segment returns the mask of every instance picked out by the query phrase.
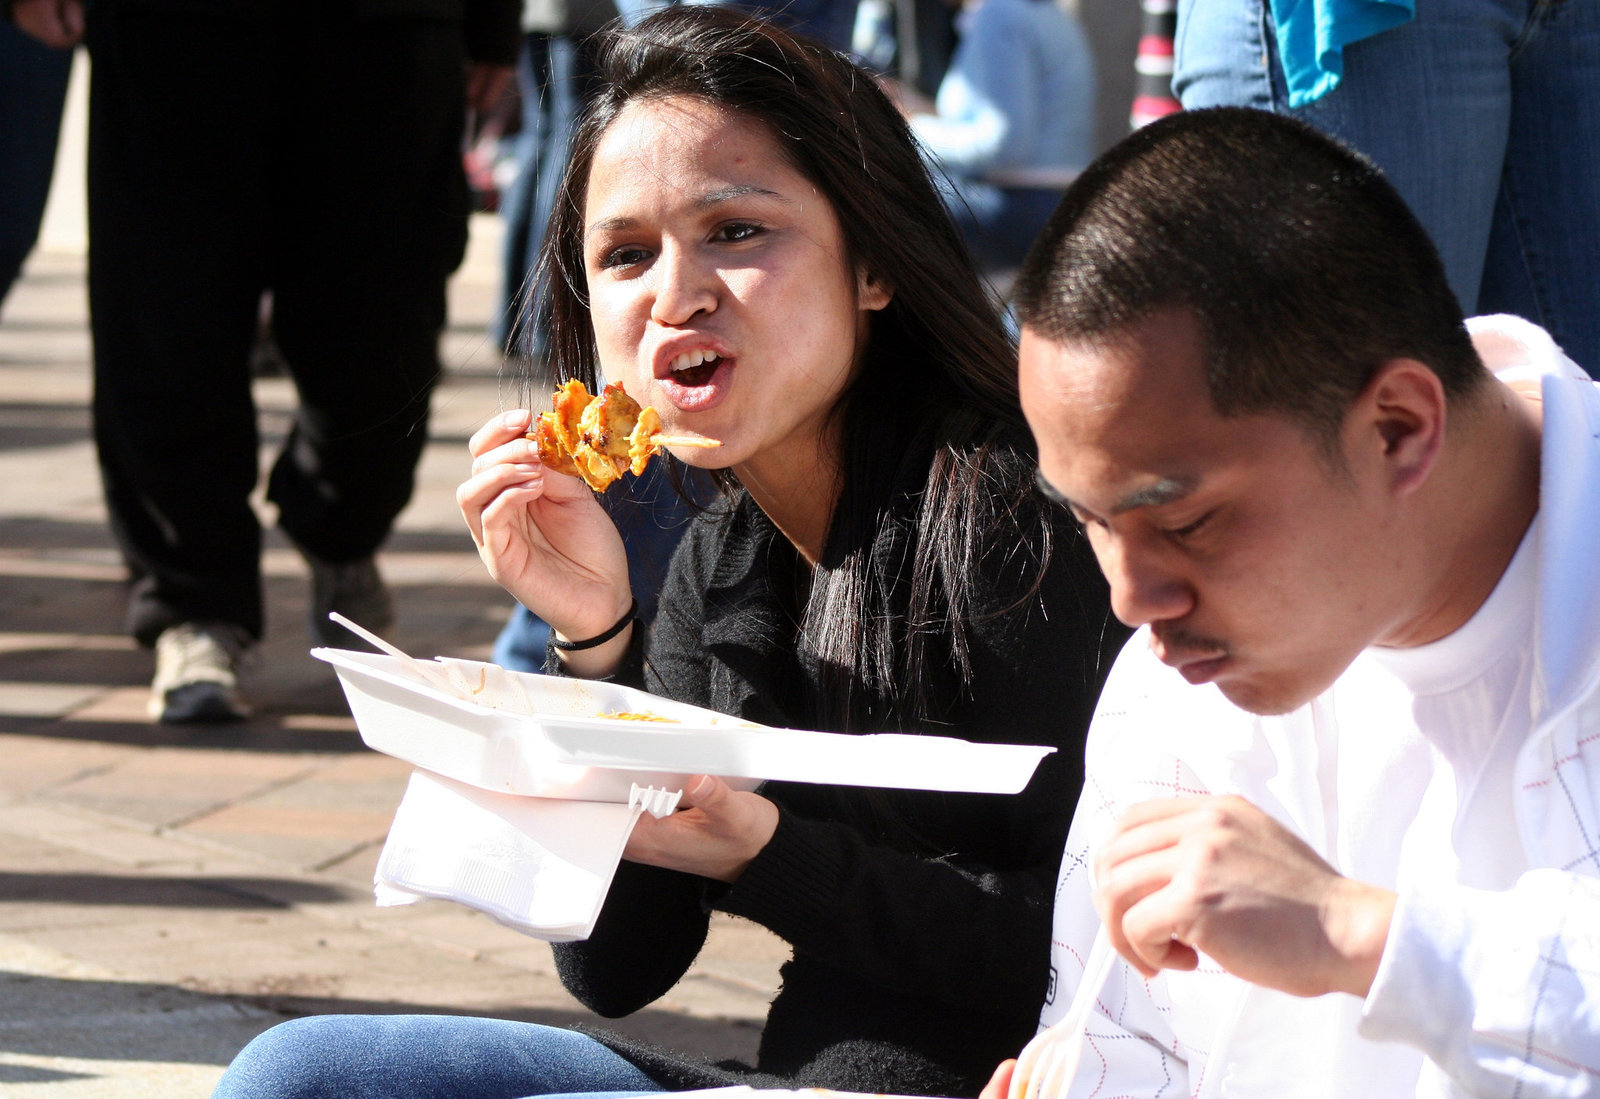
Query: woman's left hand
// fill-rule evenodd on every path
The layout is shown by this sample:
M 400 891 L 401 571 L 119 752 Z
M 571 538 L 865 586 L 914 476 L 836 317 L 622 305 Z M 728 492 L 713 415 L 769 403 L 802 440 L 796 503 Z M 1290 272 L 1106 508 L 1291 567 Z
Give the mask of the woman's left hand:
M 768 799 L 752 792 L 735 791 L 719 778 L 702 776 L 686 787 L 676 812 L 659 819 L 644 813 L 638 821 L 624 850 L 624 858 L 643 864 L 673 869 L 725 882 L 734 882 L 774 835 L 778 821 L 778 807 Z

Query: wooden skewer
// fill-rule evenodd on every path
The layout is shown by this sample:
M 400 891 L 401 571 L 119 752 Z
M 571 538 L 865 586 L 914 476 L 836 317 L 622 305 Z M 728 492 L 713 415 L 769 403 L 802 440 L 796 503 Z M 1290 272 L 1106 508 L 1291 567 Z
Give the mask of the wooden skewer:
M 648 442 L 654 446 L 674 446 L 708 448 L 717 447 L 722 445 L 720 440 L 699 436 L 686 436 L 663 433 L 657 433 L 649 437 Z

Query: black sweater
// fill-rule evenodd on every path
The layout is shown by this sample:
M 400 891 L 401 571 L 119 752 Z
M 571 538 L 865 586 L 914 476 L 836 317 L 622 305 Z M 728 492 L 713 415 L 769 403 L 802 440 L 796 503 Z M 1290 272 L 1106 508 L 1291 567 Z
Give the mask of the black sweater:
M 772 781 L 760 788 L 781 810 L 774 838 L 733 885 L 628 862 L 621 863 L 591 938 L 554 947 L 558 971 L 569 992 L 602 1016 L 619 1017 L 644 1007 L 674 987 L 702 947 L 712 909 L 747 917 L 772 930 L 794 948 L 764 1028 L 756 1067 L 705 1064 L 601 1034 L 601 1038 L 670 1089 L 737 1084 L 931 1095 L 975 1095 L 999 1061 L 1015 1054 L 1034 1032 L 1047 987 L 1053 886 L 1082 775 L 1083 733 L 1103 676 L 1126 633 L 1109 616 L 1105 586 L 1079 533 L 1062 523 L 1053 560 L 1037 593 L 1007 613 L 1037 573 L 1031 546 L 999 545 L 985 559 L 978 619 L 971 625 L 972 686 L 963 692 L 953 670 L 935 685 L 940 723 L 923 731 L 977 741 L 1055 745 L 1023 793 L 1012 796 L 876 790 Z M 818 729 L 813 672 L 794 650 L 804 572 L 795 549 L 746 496 L 726 514 L 696 519 L 674 558 L 648 641 L 637 640 L 617 677 L 663 695 L 770 725 Z M 914 515 L 915 495 L 907 492 L 896 506 Z

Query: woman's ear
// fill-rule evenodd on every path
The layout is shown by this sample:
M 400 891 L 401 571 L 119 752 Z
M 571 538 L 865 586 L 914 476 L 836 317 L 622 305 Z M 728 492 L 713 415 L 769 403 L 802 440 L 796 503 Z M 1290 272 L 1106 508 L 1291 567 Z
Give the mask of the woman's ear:
M 858 290 L 858 301 L 860 309 L 873 311 L 882 310 L 889 303 L 893 296 L 892 287 L 869 271 L 864 267 L 860 267 L 857 272 Z

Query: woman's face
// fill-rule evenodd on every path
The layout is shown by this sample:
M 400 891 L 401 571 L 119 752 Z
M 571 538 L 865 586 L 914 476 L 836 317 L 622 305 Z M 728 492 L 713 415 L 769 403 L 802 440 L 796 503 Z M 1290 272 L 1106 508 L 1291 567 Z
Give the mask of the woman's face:
M 791 166 L 764 124 L 701 99 L 683 96 L 630 102 L 602 136 L 590 171 L 584 217 L 584 255 L 599 362 L 608 380 L 620 380 L 641 403 L 655 406 L 668 430 L 696 432 L 723 441 L 719 449 L 674 451 L 693 465 L 739 468 L 822 458 L 827 414 L 850 379 L 866 336 L 868 313 L 887 304 L 890 294 L 852 269 L 834 209 L 818 189 Z

